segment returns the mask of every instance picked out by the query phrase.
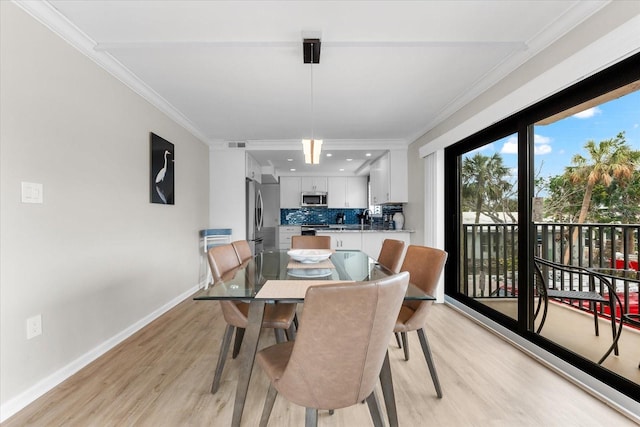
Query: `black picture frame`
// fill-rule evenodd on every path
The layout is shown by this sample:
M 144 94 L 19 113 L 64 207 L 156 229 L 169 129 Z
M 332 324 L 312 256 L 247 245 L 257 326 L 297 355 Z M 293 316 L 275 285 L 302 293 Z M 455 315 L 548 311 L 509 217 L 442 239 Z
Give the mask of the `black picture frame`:
M 150 133 L 150 202 L 158 204 L 174 205 L 174 171 L 175 149 L 173 144 L 161 137 L 153 133 Z

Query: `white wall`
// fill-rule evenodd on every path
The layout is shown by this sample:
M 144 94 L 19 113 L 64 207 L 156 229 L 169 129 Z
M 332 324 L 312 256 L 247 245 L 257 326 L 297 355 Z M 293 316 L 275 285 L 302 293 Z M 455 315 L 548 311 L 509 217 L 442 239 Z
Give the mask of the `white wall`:
M 209 222 L 210 228 L 232 228 L 232 240 L 246 239 L 246 206 L 245 195 L 246 191 L 245 184 L 245 151 L 241 149 L 212 149 L 209 154 L 210 182 L 210 207 Z
M 1 169 L 0 240 L 0 391 L 3 419 L 162 312 L 194 291 L 198 281 L 199 257 L 198 230 L 207 226 L 208 208 L 208 147 L 12 3 L 1 1 L 0 6 L 0 165 Z M 149 204 L 149 132 L 153 132 L 176 144 L 175 206 Z M 22 204 L 20 191 L 22 180 L 44 184 L 44 204 Z M 27 341 L 26 318 L 42 314 L 43 334 Z

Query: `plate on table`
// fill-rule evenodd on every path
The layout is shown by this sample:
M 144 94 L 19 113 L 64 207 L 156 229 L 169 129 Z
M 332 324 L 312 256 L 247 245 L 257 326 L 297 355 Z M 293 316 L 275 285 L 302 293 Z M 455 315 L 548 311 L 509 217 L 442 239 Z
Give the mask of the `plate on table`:
M 303 268 L 300 269 L 290 269 L 287 273 L 289 276 L 301 278 L 315 278 L 324 277 L 328 276 L 332 274 L 332 269 L 323 269 Z
M 303 263 L 317 263 L 323 261 L 327 259 L 331 256 L 332 252 L 331 250 L 315 249 L 294 249 L 287 252 L 290 257 L 296 261 Z

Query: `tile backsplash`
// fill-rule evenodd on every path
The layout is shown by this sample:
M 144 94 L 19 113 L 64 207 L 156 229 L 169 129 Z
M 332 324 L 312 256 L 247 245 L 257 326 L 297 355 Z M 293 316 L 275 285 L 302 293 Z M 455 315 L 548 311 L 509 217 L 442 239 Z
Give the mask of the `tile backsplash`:
M 336 218 L 339 213 L 344 214 L 344 220 L 345 224 L 358 224 L 359 222 L 357 215 L 362 213 L 364 209 L 340 209 L 318 208 L 301 208 L 297 209 L 280 209 L 280 224 L 286 225 L 311 224 L 336 224 Z M 402 212 L 403 208 L 401 204 L 397 205 L 382 205 L 381 208 L 382 215 L 373 217 L 375 226 L 385 227 L 384 221 L 385 217 L 393 216 L 394 212 Z

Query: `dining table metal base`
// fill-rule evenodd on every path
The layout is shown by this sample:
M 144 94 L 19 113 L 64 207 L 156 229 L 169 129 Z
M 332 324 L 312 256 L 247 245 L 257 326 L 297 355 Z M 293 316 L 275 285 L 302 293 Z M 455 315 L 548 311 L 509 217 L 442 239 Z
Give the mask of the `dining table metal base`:
M 264 316 L 266 300 L 254 300 L 250 303 L 248 315 L 248 324 L 244 338 L 244 344 L 240 352 L 240 368 L 237 387 L 231 426 L 240 427 L 241 420 L 255 359 L 257 351 L 260 333 Z

